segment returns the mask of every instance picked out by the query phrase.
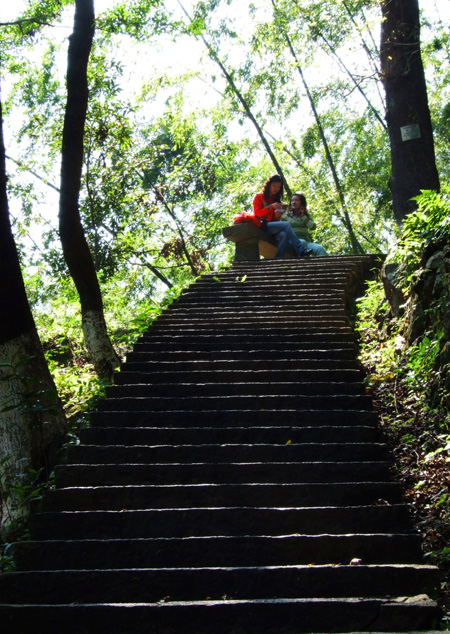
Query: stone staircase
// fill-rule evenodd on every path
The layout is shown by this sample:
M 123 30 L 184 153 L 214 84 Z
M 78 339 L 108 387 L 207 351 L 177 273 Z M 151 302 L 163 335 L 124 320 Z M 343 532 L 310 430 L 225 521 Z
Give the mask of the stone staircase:
M 40 511 L 32 516 L 29 541 L 15 546 L 17 572 L 0 575 L 0 621 L 2 633 L 26 634 L 41 631 L 63 634 L 298 634 L 302 632 L 395 632 L 428 631 L 439 622 L 440 612 L 431 597 L 439 584 L 438 570 L 422 561 L 419 535 L 414 530 L 401 491 L 391 476 L 389 454 L 377 428 L 377 415 L 365 390 L 356 356 L 355 337 L 348 320 L 349 303 L 374 263 L 370 257 L 338 257 L 309 260 L 274 260 L 235 263 L 230 270 L 202 276 L 156 320 L 134 348 L 81 437 L 81 445 L 68 448 L 67 462 L 56 468 L 56 489 L 46 495 Z

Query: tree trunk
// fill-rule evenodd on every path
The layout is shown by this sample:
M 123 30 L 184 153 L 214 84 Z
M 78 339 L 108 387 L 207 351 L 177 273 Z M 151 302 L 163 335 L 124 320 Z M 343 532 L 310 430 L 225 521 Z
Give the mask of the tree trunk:
M 279 25 L 295 63 L 310 104 L 316 123 L 324 150 L 328 165 L 330 169 L 339 199 L 342 212 L 340 218 L 348 232 L 351 245 L 354 254 L 363 254 L 364 251 L 355 234 L 353 228 L 346 204 L 344 194 L 329 147 L 321 121 L 312 95 L 303 73 L 302 67 L 294 49 L 293 45 L 284 25 Z M 279 11 L 275 1 L 276 0 L 272 0 L 275 18 L 279 15 Z
M 386 117 L 389 133 L 391 153 L 391 171 L 390 186 L 392 194 L 394 215 L 399 227 L 409 212 L 416 210 L 416 203 L 410 199 L 419 194 L 421 190 L 439 190 L 439 178 L 435 161 L 433 134 L 427 96 L 426 86 L 420 47 L 420 21 L 418 0 L 381 0 L 382 17 L 380 54 L 381 60 L 382 78 L 386 94 Z
M 26 295 L 19 259 L 10 224 L 6 186 L 7 182 L 2 120 L 2 108 L 0 103 L 0 268 L 2 272 L 0 279 L 0 462 L 0 516 L 2 525 L 26 517 L 27 510 L 16 495 L 11 497 L 13 487 L 27 481 L 22 477 L 27 475 L 30 469 L 42 469 L 48 476 L 55 463 L 56 453 L 63 441 L 67 430 L 65 415 L 47 365 Z
M 74 30 L 69 42 L 67 78 L 67 103 L 63 131 L 59 223 L 59 230 L 64 256 L 80 298 L 84 339 L 91 359 L 99 376 L 111 379 L 115 367 L 119 365 L 119 359 L 112 346 L 107 331 L 101 293 L 92 256 L 82 227 L 79 209 L 79 197 L 83 160 L 83 140 L 88 98 L 87 69 L 94 33 L 94 13 L 93 0 L 76 0 Z

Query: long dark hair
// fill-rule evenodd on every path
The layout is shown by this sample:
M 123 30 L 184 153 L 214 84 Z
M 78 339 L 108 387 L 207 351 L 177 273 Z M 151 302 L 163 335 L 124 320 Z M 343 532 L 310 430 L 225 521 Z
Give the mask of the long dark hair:
M 281 202 L 283 191 L 283 180 L 277 173 L 267 179 L 261 191 L 263 195 L 265 201 L 269 201 L 270 189 L 270 185 L 275 182 L 280 182 L 281 186 L 280 191 L 275 195 L 274 202 Z

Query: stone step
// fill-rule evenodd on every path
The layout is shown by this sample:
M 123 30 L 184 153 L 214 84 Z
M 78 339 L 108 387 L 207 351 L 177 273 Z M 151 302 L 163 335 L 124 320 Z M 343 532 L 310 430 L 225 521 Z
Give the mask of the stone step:
M 229 271 L 203 275 L 155 320 L 136 345 L 91 420 L 92 427 L 81 432 L 81 445 L 67 447 L 67 462 L 55 469 L 56 489 L 47 492 L 29 524 L 31 540 L 16 546 L 15 559 L 19 572 L 0 575 L 0 620 L 3 632 L 30 634 L 43 625 L 46 631 L 85 634 L 293 634 L 319 632 L 407 631 L 430 628 L 441 616 L 436 604 L 425 595 L 435 593 L 440 581 L 437 567 L 423 565 L 419 534 L 415 531 L 399 485 L 394 481 L 387 449 L 377 428 L 378 415 L 364 389 L 360 364 L 356 361 L 357 339 L 347 319 L 353 293 L 375 262 L 372 257 L 238 263 Z
M 187 633 L 185 624 L 189 623 L 189 631 L 198 634 L 221 634 L 262 633 L 287 634 L 339 632 L 363 632 L 370 626 L 373 633 L 380 632 L 395 634 L 420 630 L 428 630 L 427 634 L 440 634 L 430 630 L 441 613 L 435 603 L 422 594 L 416 597 L 398 599 L 392 598 L 381 599 L 351 598 L 272 599 L 235 601 L 226 599 L 212 600 L 206 597 L 200 602 L 176 602 L 167 597 L 153 604 L 122 602 L 97 604 L 91 602 L 87 604 L 77 603 L 55 605 L 50 608 L 45 605 L 0 605 L 0 616 L 3 634 L 33 634 L 36 623 L 45 623 L 49 631 L 67 634 L 79 634 L 84 631 L 93 634 L 135 634 L 162 634 Z
M 217 463 L 209 462 L 193 464 L 100 464 L 58 465 L 55 469 L 56 486 L 60 488 L 75 486 L 91 486 L 175 484 L 197 484 L 206 482 L 221 484 L 230 482 L 239 483 L 313 483 L 336 482 L 359 482 L 363 476 L 365 482 L 392 480 L 390 461 L 337 462 L 283 462 L 268 461 L 260 463 Z
M 379 268 L 385 257 L 372 254 L 365 255 L 354 255 L 326 256 L 318 258 L 296 259 L 265 259 L 257 261 L 234 261 L 231 267 L 223 272 L 211 272 L 207 274 L 209 276 L 233 273 L 239 270 L 243 270 L 260 274 L 275 272 L 279 275 L 280 271 L 284 273 L 287 271 L 300 271 L 307 273 L 322 268 L 329 272 L 341 270 L 345 268 L 360 275 L 364 274 L 367 268 Z
M 134 510 L 152 508 L 206 507 L 265 506 L 270 507 L 276 499 L 278 506 L 288 507 L 327 506 L 354 506 L 360 504 L 397 504 L 403 501 L 400 486 L 393 482 L 351 482 L 353 483 L 253 484 L 220 484 L 176 485 L 96 487 L 76 487 L 52 490 L 47 492 L 41 504 L 42 512 L 89 510 Z
M 240 300 L 244 303 L 241 308 L 246 311 L 246 305 L 253 307 L 258 311 L 262 311 L 266 305 L 271 310 L 323 311 L 328 307 L 334 307 L 340 310 L 347 307 L 345 285 L 331 282 L 326 288 L 319 285 L 297 286 L 290 284 L 283 286 L 264 284 L 257 286 L 252 285 L 247 287 L 228 285 L 222 287 L 218 285 L 214 286 L 193 287 L 189 289 L 173 302 L 167 312 L 181 308 L 191 308 L 196 304 L 208 310 L 215 310 L 216 306 L 227 306 L 230 301 L 230 310 L 235 311 L 239 309 L 238 304 Z
M 69 569 L 109 569 L 155 567 L 251 566 L 348 564 L 355 558 L 359 559 L 366 565 L 393 563 L 416 563 L 421 561 L 421 537 L 417 534 L 392 534 L 302 535 L 298 534 L 273 537 L 263 535 L 174 538 L 87 540 L 51 540 L 43 542 L 21 542 L 15 545 L 14 556 L 17 570 L 61 570 L 62 566 Z
M 255 382 L 265 383 L 274 382 L 286 384 L 291 383 L 299 384 L 303 381 L 308 382 L 338 381 L 351 383 L 362 379 L 362 372 L 360 367 L 354 367 L 349 369 L 343 368 L 329 369 L 325 368 L 319 369 L 286 369 L 218 370 L 214 366 L 214 371 L 204 370 L 180 371 L 159 371 L 154 365 L 152 370 L 148 370 L 145 363 L 140 364 L 140 370 L 130 370 L 130 363 L 125 363 L 120 371 L 115 373 L 113 382 L 117 385 L 122 385 L 134 383 L 139 384 L 149 383 L 154 384 L 211 383 L 225 384 L 230 383 L 239 383 L 250 379 Z
M 176 326 L 154 322 L 146 332 L 147 336 L 151 335 L 159 338 L 163 336 L 167 337 L 183 335 L 184 336 L 195 336 L 200 340 L 205 336 L 218 336 L 222 335 L 231 336 L 245 336 L 249 329 L 258 336 L 264 338 L 272 334 L 277 337 L 285 335 L 288 337 L 292 335 L 298 338 L 302 337 L 308 340 L 313 334 L 323 339 L 330 335 L 341 340 L 347 336 L 350 339 L 354 339 L 354 334 L 350 326 L 320 325 L 313 323 L 306 325 L 302 322 L 298 320 L 295 322 L 289 322 L 285 324 L 280 322 L 270 327 L 262 321 L 247 326 L 233 323 L 225 324 L 198 324 L 194 325 L 186 323 L 181 330 L 179 325 Z
M 190 352 L 186 354 L 167 352 L 165 360 L 159 355 L 141 348 L 127 354 L 127 360 L 123 367 L 128 368 L 130 363 L 149 363 L 157 364 L 161 372 L 169 370 L 174 371 L 186 366 L 190 369 L 202 368 L 201 364 L 209 364 L 208 370 L 211 370 L 211 365 L 214 361 L 214 368 L 220 370 L 307 370 L 354 369 L 361 369 L 361 365 L 356 361 L 353 355 L 346 350 L 327 351 L 263 350 L 245 351 L 241 353 L 233 351 Z
M 105 411 L 143 411 L 147 410 L 166 411 L 172 408 L 182 411 L 187 410 L 193 411 L 209 409 L 214 407 L 224 412 L 239 409 L 252 410 L 284 408 L 294 409 L 301 415 L 302 411 L 312 409 L 347 409 L 351 410 L 358 409 L 372 409 L 372 399 L 368 396 L 362 395 L 295 396 L 287 394 L 280 394 L 276 395 L 244 396 L 228 396 L 156 397 L 112 398 L 100 400 L 97 409 Z
M 223 296 L 202 296 L 198 297 L 193 295 L 179 304 L 173 304 L 171 308 L 158 315 L 152 323 L 161 320 L 162 316 L 170 318 L 196 319 L 203 320 L 226 318 L 236 321 L 236 325 L 240 326 L 239 320 L 250 325 L 255 321 L 262 320 L 266 317 L 266 324 L 275 326 L 279 323 L 296 316 L 299 321 L 311 322 L 316 320 L 316 325 L 321 327 L 321 320 L 331 317 L 341 320 L 348 320 L 348 310 L 342 300 L 335 301 L 329 300 L 320 304 L 313 308 L 315 301 L 312 296 L 302 307 L 295 298 L 289 303 L 277 299 L 264 297 L 258 298 L 238 298 L 234 299 Z M 345 321 L 345 326 L 349 322 Z
M 226 280 L 226 290 L 247 294 L 250 292 L 254 294 L 265 295 L 269 296 L 273 293 L 277 293 L 282 300 L 283 295 L 298 296 L 304 293 L 315 293 L 319 295 L 324 291 L 330 291 L 338 293 L 346 290 L 348 286 L 348 281 L 342 278 L 341 274 L 336 276 L 325 276 L 315 279 L 285 278 L 269 278 L 257 277 L 253 278 L 247 277 L 244 282 L 236 278 L 233 280 Z M 187 292 L 191 292 L 199 294 L 204 290 L 209 291 L 213 289 L 220 293 L 224 282 L 217 281 L 213 279 L 198 279 L 195 284 L 188 288 Z
M 344 360 L 354 360 L 355 354 L 354 349 L 350 348 L 327 350 L 322 349 L 300 350 L 266 349 L 263 348 L 242 350 L 235 349 L 223 350 L 207 350 L 205 345 L 204 350 L 194 349 L 182 351 L 178 350 L 164 350 L 162 347 L 155 350 L 155 346 L 152 346 L 145 343 L 136 344 L 133 352 L 127 354 L 127 360 L 132 360 L 136 354 L 141 355 L 145 354 L 149 360 L 156 361 L 174 361 L 187 360 L 191 361 L 202 360 L 226 361 L 251 360 L 259 360 L 263 361 L 285 359 L 288 357 L 291 359 L 308 360 L 313 360 L 326 359 L 331 361 L 335 359 Z
M 93 427 L 81 429 L 79 435 L 81 443 L 85 445 L 118 444 L 140 445 L 144 444 L 171 444 L 228 443 L 232 441 L 236 443 L 247 443 L 251 442 L 264 443 L 284 444 L 288 442 L 301 443 L 328 442 L 332 443 L 361 442 L 378 442 L 382 440 L 381 432 L 374 426 L 325 426 L 305 426 L 229 427 L 173 427 L 169 428 L 153 427 L 125 427 L 121 428 L 111 427 Z
M 313 262 L 306 267 L 299 266 L 291 259 L 289 262 L 285 261 L 285 267 L 265 266 L 266 262 L 261 260 L 261 266 L 256 267 L 247 266 L 247 263 L 243 263 L 243 266 L 236 266 L 235 262 L 231 267 L 220 271 L 212 271 L 204 274 L 192 282 L 190 287 L 197 286 L 199 282 L 206 284 L 209 283 L 228 283 L 238 280 L 241 284 L 250 283 L 256 280 L 275 281 L 280 279 L 284 280 L 303 281 L 313 281 L 319 278 L 333 278 L 337 276 L 341 279 L 347 280 L 347 278 L 356 275 L 360 276 L 361 272 L 361 267 L 353 263 L 331 262 L 324 261 L 319 263 L 317 260 Z M 243 280 L 241 276 L 246 276 Z
M 85 463 L 100 464 L 136 464 L 143 463 L 158 464 L 178 462 L 200 463 L 206 461 L 219 463 L 234 462 L 261 462 L 268 461 L 283 462 L 311 460 L 318 460 L 322 462 L 369 461 L 386 460 L 388 456 L 387 446 L 383 443 L 313 443 L 297 444 L 293 443 L 281 445 L 251 443 L 253 444 L 225 444 L 221 445 L 211 444 L 139 446 L 101 445 L 72 445 L 67 448 L 67 464 L 81 464 Z
M 279 270 L 248 270 L 239 272 L 233 268 L 219 273 L 209 274 L 205 274 L 195 280 L 188 288 L 198 288 L 202 286 L 225 284 L 229 286 L 235 283 L 246 287 L 253 284 L 260 284 L 264 285 L 281 283 L 306 284 L 325 282 L 332 280 L 338 280 L 343 283 L 348 283 L 348 278 L 351 277 L 353 272 L 351 267 L 344 267 L 334 270 L 321 266 L 313 269 L 309 268 L 308 274 L 300 275 L 298 270 L 286 268 L 281 275 Z
M 297 315 L 305 320 L 318 319 L 325 317 L 334 317 L 340 319 L 347 319 L 347 311 L 345 305 L 339 305 L 327 303 L 317 307 L 308 303 L 303 304 L 299 302 L 286 305 L 283 301 L 282 305 L 272 304 L 265 301 L 258 306 L 254 303 L 249 306 L 236 301 L 236 307 L 230 306 L 228 301 L 221 307 L 211 305 L 191 306 L 187 307 L 175 304 L 169 309 L 157 316 L 158 321 L 166 317 L 171 318 L 213 319 L 217 318 L 238 319 L 245 319 L 251 322 L 255 319 L 264 318 L 269 319 L 282 319 Z
M 322 280 L 337 279 L 347 281 L 348 277 L 354 275 L 354 267 L 351 265 L 340 265 L 335 268 L 331 269 L 328 263 L 323 263 L 317 264 L 313 266 L 308 266 L 308 270 L 303 270 L 303 276 L 299 271 L 298 267 L 285 267 L 281 273 L 279 269 L 253 270 L 249 269 L 239 272 L 234 268 L 225 271 L 203 274 L 201 280 L 197 280 L 190 286 L 197 286 L 200 284 L 238 282 L 242 284 L 250 284 L 255 281 L 276 282 L 281 278 L 283 281 L 304 282 L 308 282 Z M 238 275 L 246 275 L 244 280 Z
M 207 311 L 201 310 L 190 313 L 179 310 L 167 311 L 156 317 L 152 324 L 152 328 L 156 325 L 173 325 L 184 324 L 196 326 L 213 325 L 219 324 L 239 326 L 243 324 L 248 324 L 252 327 L 257 324 L 266 325 L 270 323 L 285 324 L 293 322 L 297 325 L 300 320 L 304 327 L 330 326 L 337 327 L 344 327 L 348 325 L 348 319 L 344 311 L 336 311 L 325 308 L 320 311 L 304 311 L 296 309 L 283 311 L 266 309 L 262 307 L 260 311 L 254 310 L 237 310 Z
M 163 427 L 172 426 L 176 427 L 183 426 L 215 425 L 220 426 L 238 425 L 242 426 L 290 424 L 297 425 L 303 423 L 309 426 L 328 424 L 338 426 L 342 426 L 366 424 L 377 424 L 379 415 L 373 410 L 343 410 L 307 409 L 300 411 L 285 408 L 277 410 L 268 408 L 259 410 L 254 409 L 221 411 L 217 410 L 158 410 L 128 411 L 124 410 L 106 411 L 96 410 L 90 414 L 90 421 L 93 426 L 153 426 L 159 424 Z
M 235 310 L 240 308 L 244 310 L 253 309 L 261 309 L 264 305 L 271 308 L 290 308 L 301 309 L 307 306 L 313 306 L 315 310 L 325 308 L 344 310 L 346 305 L 344 293 L 336 293 L 331 291 L 318 295 L 314 293 L 302 293 L 301 300 L 297 297 L 283 297 L 279 294 L 272 293 L 261 301 L 257 295 L 250 293 L 245 294 L 224 290 L 220 292 L 211 290 L 198 293 L 185 293 L 181 295 L 167 308 L 169 312 L 180 309 L 184 311 L 211 309 L 222 309 L 229 308 Z
M 348 354 L 350 352 L 355 355 L 356 347 L 353 341 L 329 342 L 306 341 L 302 343 L 287 341 L 280 337 L 267 339 L 263 337 L 258 339 L 223 337 L 209 337 L 186 340 L 181 337 L 163 339 L 142 337 L 135 343 L 134 350 L 139 351 L 172 352 L 182 352 L 199 351 L 250 352 L 255 350 L 278 351 L 282 350 L 291 351 L 307 354 L 314 352 L 322 353 L 326 352 L 332 356 L 338 351 Z
M 151 327 L 139 338 L 139 342 L 147 342 L 162 345 L 171 344 L 176 347 L 193 344 L 215 345 L 228 349 L 235 347 L 239 349 L 249 347 L 258 348 L 261 344 L 269 349 L 278 349 L 282 346 L 286 349 L 290 350 L 298 348 L 303 349 L 341 348 L 345 346 L 355 346 L 356 338 L 354 331 L 348 330 L 344 333 L 340 332 L 336 333 L 332 332 L 323 333 L 305 332 L 288 332 L 282 333 L 269 331 L 259 332 L 221 333 L 212 333 L 202 332 L 201 335 L 194 333 L 177 332 L 170 336 L 161 331 L 150 335 Z
M 210 372 L 226 371 L 251 372 L 285 370 L 329 370 L 330 366 L 335 370 L 361 370 L 361 366 L 356 360 L 342 359 L 298 359 L 292 358 L 274 359 L 266 361 L 258 359 L 248 359 L 244 361 L 206 359 L 202 360 L 166 361 L 151 361 L 151 353 L 132 352 L 128 355 L 126 364 L 123 366 L 126 371 L 167 372 L 190 372 L 206 370 Z
M 161 601 L 168 597 L 177 601 L 201 601 L 208 598 L 218 600 L 225 597 L 240 600 L 255 599 L 296 598 L 301 590 L 302 598 L 327 597 L 358 597 L 415 596 L 424 590 L 430 592 L 435 591 L 438 580 L 435 568 L 423 565 L 389 564 L 368 566 L 298 566 L 189 568 L 161 568 L 106 570 L 39 571 L 19 572 L 0 576 L 0 594 L 5 602 L 30 604 L 41 601 L 50 604 L 77 602 L 152 602 Z
M 76 511 L 39 513 L 32 516 L 30 523 L 30 535 L 33 540 L 50 539 L 100 539 L 151 537 L 175 537 L 260 534 L 262 525 L 266 535 L 304 534 L 347 533 L 381 533 L 387 525 L 393 533 L 411 531 L 411 522 L 407 508 L 404 504 L 378 505 L 333 506 L 285 508 L 245 507 L 180 508 L 107 511 Z
M 178 397 L 225 396 L 246 396 L 275 395 L 280 394 L 293 396 L 342 395 L 355 395 L 364 394 L 364 387 L 361 382 L 304 382 L 300 383 L 252 382 L 236 383 L 174 383 L 160 383 L 156 384 L 146 383 L 141 384 L 131 383 L 123 385 L 107 386 L 105 390 L 105 398 L 144 397 L 170 397 L 174 394 Z
M 256 317 L 250 321 L 247 317 L 238 318 L 232 317 L 202 318 L 167 316 L 165 314 L 164 318 L 157 318 L 153 321 L 151 326 L 152 330 L 165 329 L 173 330 L 181 328 L 195 330 L 200 332 L 214 330 L 237 331 L 244 326 L 252 329 L 256 331 L 267 330 L 267 326 L 270 321 L 267 316 Z M 289 331 L 294 328 L 297 331 L 310 331 L 319 332 L 322 330 L 333 330 L 349 328 L 347 318 L 320 316 L 313 318 L 304 319 L 297 313 L 292 313 L 292 315 L 283 317 L 276 321 L 278 331 Z

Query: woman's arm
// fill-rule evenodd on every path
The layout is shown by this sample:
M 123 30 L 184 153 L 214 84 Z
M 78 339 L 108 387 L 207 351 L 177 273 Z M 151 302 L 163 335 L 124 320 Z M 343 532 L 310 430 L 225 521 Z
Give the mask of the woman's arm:
M 309 214 L 306 217 L 306 225 L 309 229 L 314 230 L 316 229 L 316 224 L 312 218 Z
M 262 217 L 267 217 L 268 221 L 272 221 L 274 214 L 274 209 L 273 205 L 264 205 L 264 198 L 262 193 L 257 193 L 254 198 L 253 203 L 253 208 L 255 216 Z

